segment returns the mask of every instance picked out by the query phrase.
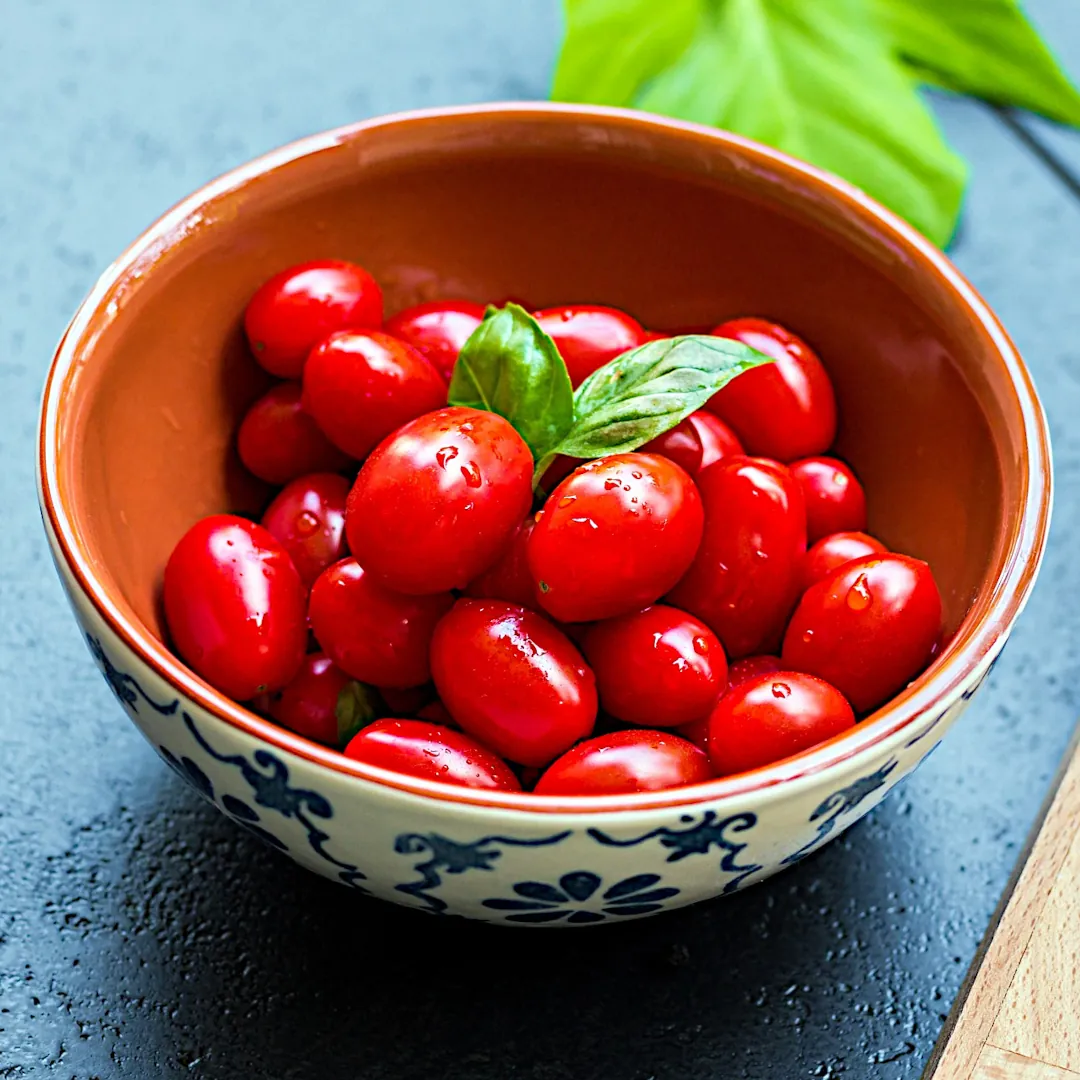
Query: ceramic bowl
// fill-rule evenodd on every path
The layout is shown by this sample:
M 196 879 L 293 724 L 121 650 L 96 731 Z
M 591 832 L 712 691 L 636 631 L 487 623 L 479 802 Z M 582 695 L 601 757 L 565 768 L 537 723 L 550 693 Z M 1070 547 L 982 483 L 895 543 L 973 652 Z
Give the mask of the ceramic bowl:
M 225 175 L 166 213 L 105 272 L 75 317 L 57 351 L 44 394 L 39 467 L 43 515 L 56 564 L 91 652 L 126 713 L 170 766 L 225 814 L 301 864 L 359 891 L 430 912 L 522 925 L 588 925 L 646 915 L 745 888 L 814 852 L 870 810 L 932 751 L 986 677 L 1031 589 L 1046 539 L 1051 491 L 1047 429 L 1031 380 L 999 322 L 945 257 L 909 227 L 847 184 L 766 148 L 720 131 L 619 110 L 512 103 L 440 110 L 377 119 L 300 141 Z M 239 416 L 267 382 L 245 351 L 239 324 L 245 303 L 264 278 L 289 263 L 330 255 L 354 259 L 370 268 L 385 286 L 389 311 L 432 297 L 522 298 L 534 306 L 589 300 L 617 304 L 653 327 L 707 324 L 750 312 L 788 323 L 817 347 L 835 382 L 843 417 L 838 446 L 866 482 L 871 530 L 892 547 L 930 561 L 942 589 L 949 642 L 926 673 L 848 735 L 769 768 L 687 789 L 623 797 L 565 798 L 483 793 L 417 780 L 365 766 L 285 731 L 222 696 L 176 660 L 164 643 L 159 593 L 163 567 L 175 540 L 200 516 L 220 510 L 258 511 L 268 492 L 241 469 L 231 446 Z

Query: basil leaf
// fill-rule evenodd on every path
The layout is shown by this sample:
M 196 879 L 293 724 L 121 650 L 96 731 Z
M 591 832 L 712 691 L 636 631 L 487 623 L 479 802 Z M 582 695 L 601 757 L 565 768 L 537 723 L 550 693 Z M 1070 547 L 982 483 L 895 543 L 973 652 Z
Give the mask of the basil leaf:
M 551 452 L 578 458 L 591 458 L 634 450 L 681 422 L 737 375 L 772 359 L 739 342 L 712 336 L 686 336 L 654 341 L 621 355 L 588 376 L 575 393 L 575 417 L 573 425 Z
M 335 708 L 339 745 L 344 746 L 358 731 L 377 717 L 373 693 L 369 687 L 357 681 L 350 681 L 339 693 Z
M 879 19 L 896 51 L 919 78 L 999 104 L 1022 107 L 1062 123 L 1080 126 L 1080 95 L 1015 0 L 871 0 Z
M 623 0 L 564 0 L 568 30 L 553 85 L 553 95 L 564 100 L 597 101 L 640 108 L 723 127 L 772 145 L 843 176 L 898 212 L 938 243 L 946 242 L 954 230 L 965 184 L 966 166 L 945 144 L 932 117 L 867 0 L 731 0 L 694 0 L 694 27 L 688 34 L 689 6 L 685 3 L 633 4 L 638 19 L 626 18 Z M 615 71 L 639 35 L 657 33 L 668 45 L 646 55 L 638 45 L 635 63 L 621 79 Z M 687 43 L 676 59 L 668 60 L 681 40 Z M 954 0 L 925 0 L 949 6 Z M 591 69 L 582 59 L 593 57 Z
M 509 420 L 528 445 L 536 458 L 543 456 L 570 427 L 573 417 L 573 391 L 567 369 L 553 341 L 523 308 L 512 303 L 500 310 L 489 310 L 484 320 L 468 339 L 460 352 L 449 387 L 448 403 L 494 412 Z

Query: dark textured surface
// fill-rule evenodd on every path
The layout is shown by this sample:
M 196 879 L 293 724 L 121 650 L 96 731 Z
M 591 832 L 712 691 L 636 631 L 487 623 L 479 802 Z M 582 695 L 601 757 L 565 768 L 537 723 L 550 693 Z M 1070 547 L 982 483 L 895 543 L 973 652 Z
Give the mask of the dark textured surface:
M 1000 313 L 1032 367 L 1051 415 L 1059 484 L 1052 547 L 1035 598 L 987 688 L 934 758 L 893 798 L 835 845 L 771 883 L 734 898 L 632 925 L 574 934 L 518 933 L 430 920 L 368 901 L 292 867 L 204 805 L 163 767 L 116 706 L 82 646 L 50 567 L 34 504 L 31 449 L 39 390 L 55 340 L 96 273 L 159 211 L 213 174 L 290 138 L 369 114 L 442 102 L 542 96 L 557 34 L 554 0 L 314 3 L 109 0 L 18 1 L 4 7 L 0 60 L 0 492 L 5 535 L 0 574 L 0 1077 L 393 1078 L 492 1078 L 914 1077 L 922 1067 L 1042 798 L 1077 711 L 1080 570 L 1073 554 L 1080 518 L 1080 351 L 1070 318 L 1080 287 L 1080 204 L 993 115 L 973 103 L 937 101 L 948 134 L 973 165 L 973 185 L 955 258 Z M 1063 54 L 1080 68 L 1080 25 L 1066 0 L 1032 5 Z M 1076 137 L 1048 133 L 1065 160 L 1080 163 Z

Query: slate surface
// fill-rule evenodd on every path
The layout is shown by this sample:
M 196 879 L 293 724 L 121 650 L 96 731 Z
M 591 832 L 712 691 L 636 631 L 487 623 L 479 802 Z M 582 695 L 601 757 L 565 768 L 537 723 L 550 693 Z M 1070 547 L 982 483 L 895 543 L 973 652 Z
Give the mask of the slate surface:
M 984 107 L 937 98 L 944 127 L 974 168 L 969 205 L 954 257 L 1000 313 L 1032 367 L 1051 415 L 1059 484 L 1052 545 L 1038 590 L 989 686 L 929 764 L 869 819 L 805 864 L 741 896 L 665 917 L 584 934 L 524 934 L 437 922 L 368 901 L 299 871 L 236 829 L 173 778 L 120 713 L 82 646 L 49 563 L 34 502 L 32 445 L 40 386 L 56 339 L 94 276 L 161 210 L 214 174 L 291 138 L 366 115 L 427 104 L 543 96 L 558 33 L 555 0 L 378 3 L 94 0 L 17 0 L 4 6 L 0 50 L 0 872 L 0 1077 L 236 1078 L 553 1080 L 739 1077 L 915 1077 L 923 1065 L 1049 782 L 1077 711 L 1080 626 L 1075 538 L 1080 530 L 1080 358 L 1073 311 L 1080 283 L 1080 202 Z M 1068 0 L 1043 0 L 1034 12 L 1080 70 L 1080 25 Z M 1064 132 L 1042 132 L 1060 155 L 1080 167 L 1080 141 Z

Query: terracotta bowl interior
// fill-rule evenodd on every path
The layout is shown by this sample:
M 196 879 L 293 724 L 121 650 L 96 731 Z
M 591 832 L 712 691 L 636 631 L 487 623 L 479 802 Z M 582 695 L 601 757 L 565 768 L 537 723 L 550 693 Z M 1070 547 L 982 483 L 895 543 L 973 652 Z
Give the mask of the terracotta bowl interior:
M 836 385 L 843 419 L 838 448 L 862 477 L 869 495 L 870 529 L 894 548 L 929 560 L 942 588 L 950 633 L 989 604 L 988 585 L 1000 572 L 1026 499 L 1022 410 L 994 343 L 978 319 L 957 305 L 945 280 L 855 205 L 785 166 L 698 133 L 614 119 L 507 113 L 427 118 L 371 126 L 322 142 L 314 152 L 227 184 L 142 253 L 106 294 L 75 345 L 75 358 L 60 394 L 57 475 L 62 501 L 102 583 L 125 616 L 162 637 L 158 597 L 164 564 L 179 535 L 200 516 L 219 510 L 260 511 L 268 490 L 244 475 L 231 446 L 239 418 L 268 382 L 245 351 L 239 325 L 246 300 L 270 273 L 293 262 L 328 255 L 358 260 L 383 281 L 389 312 L 422 299 L 453 295 L 483 301 L 510 296 L 538 306 L 578 300 L 615 304 L 655 328 L 709 323 L 748 312 L 773 317 L 797 330 L 818 350 Z

